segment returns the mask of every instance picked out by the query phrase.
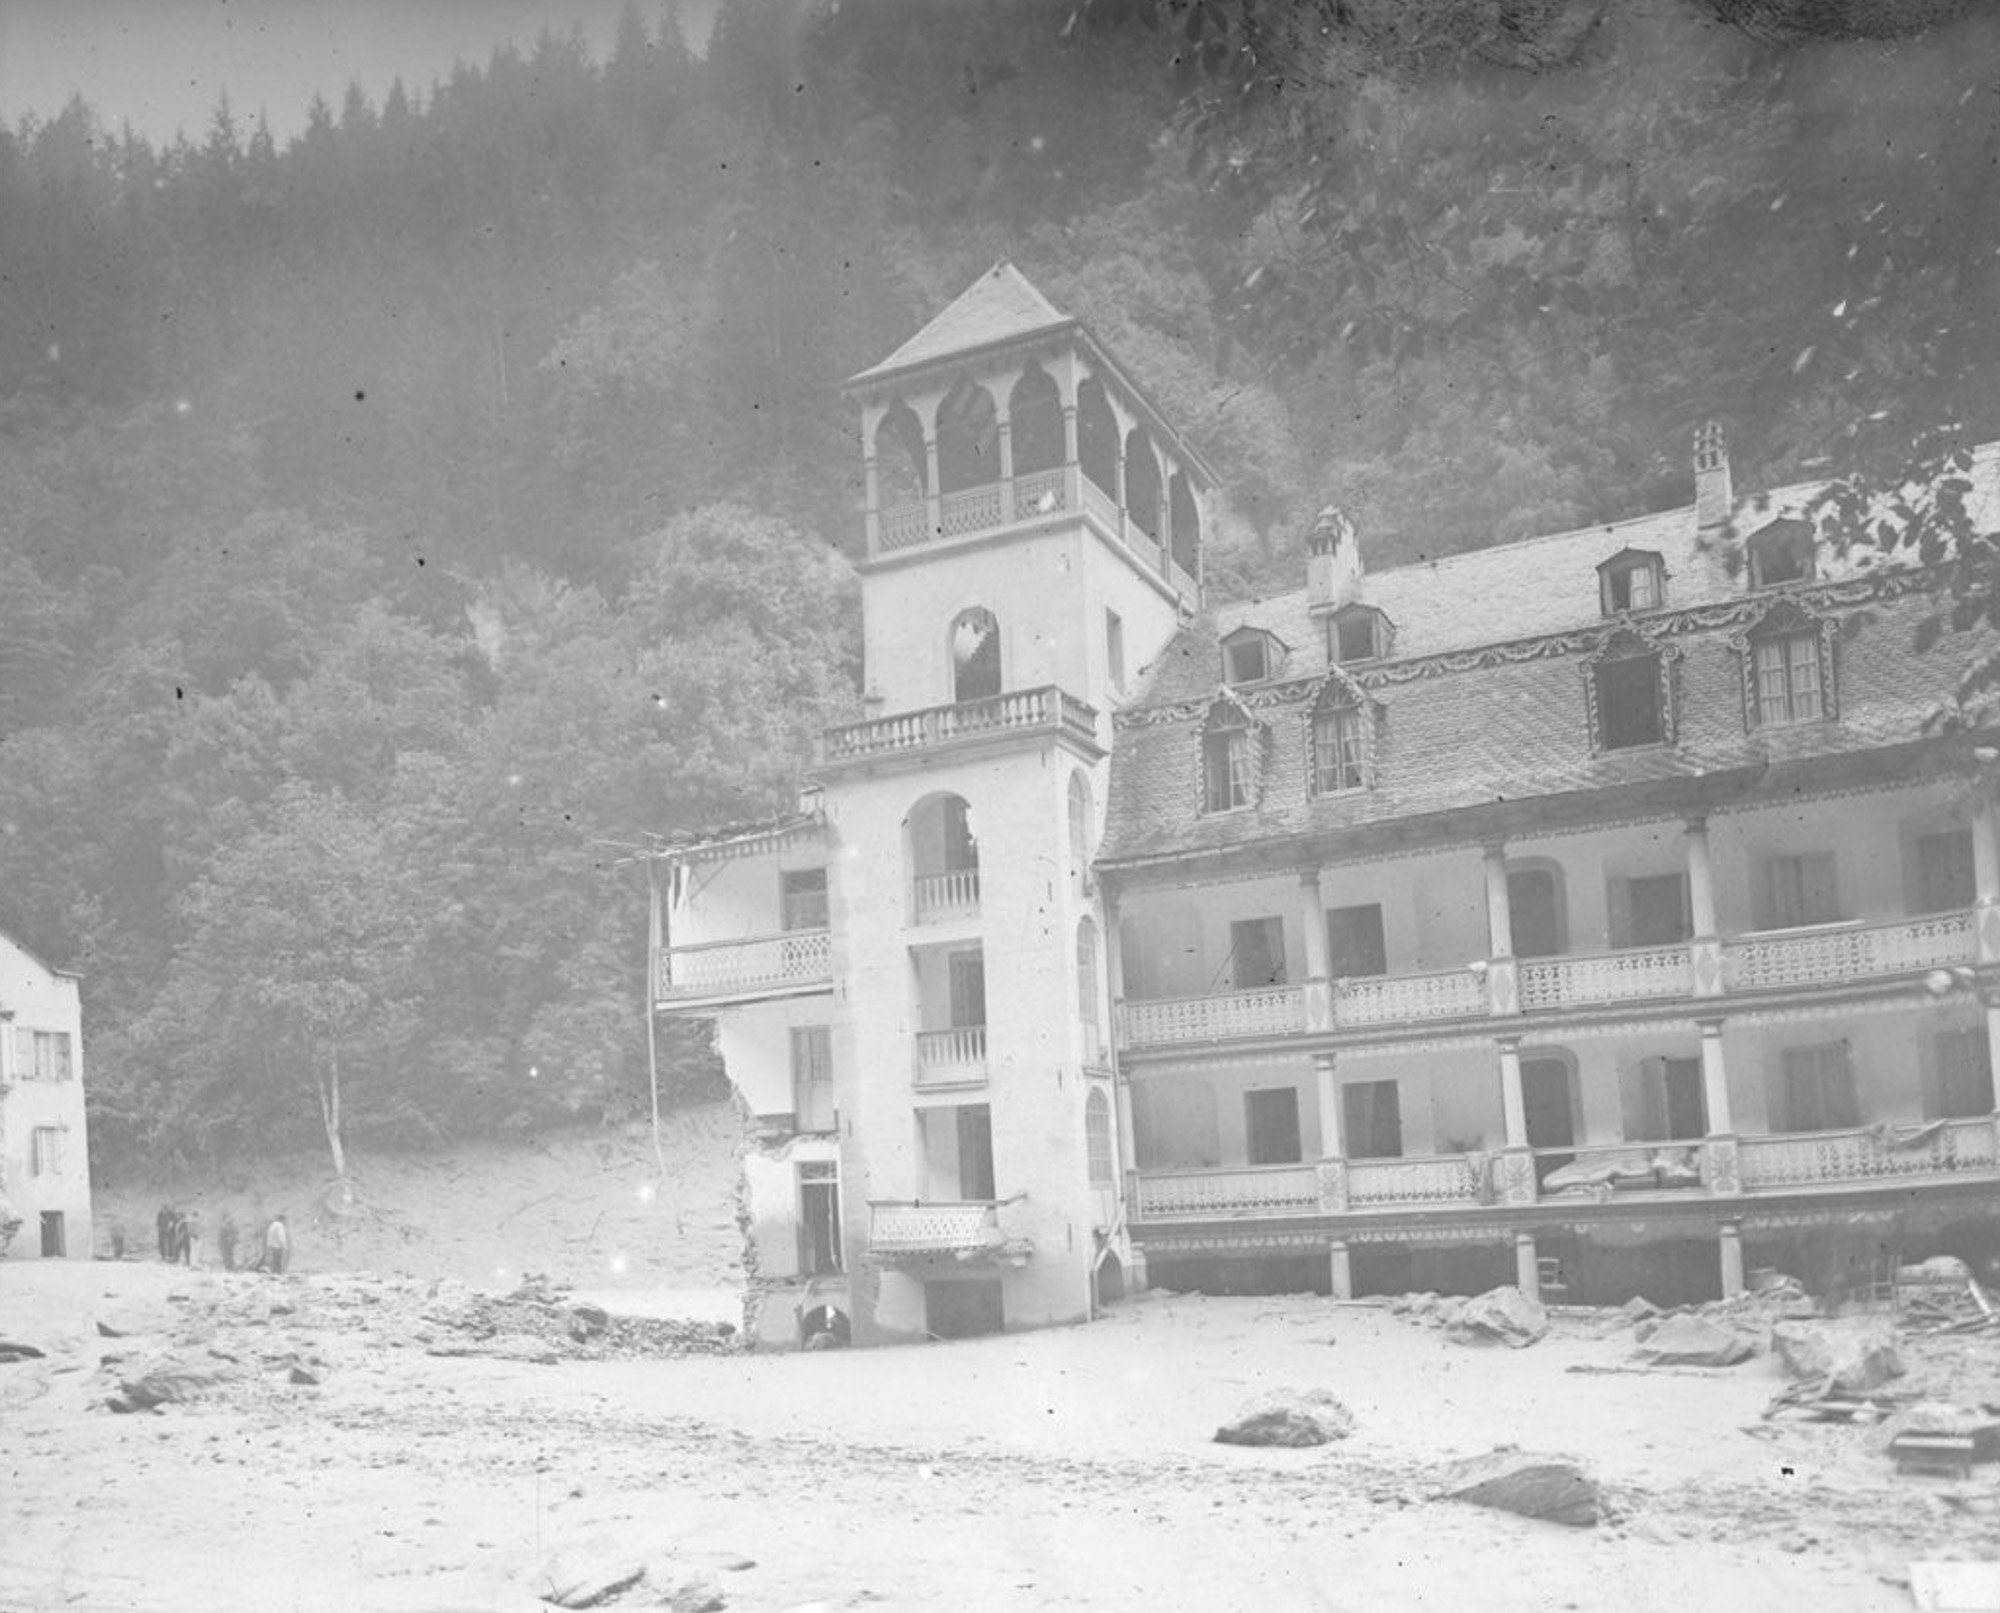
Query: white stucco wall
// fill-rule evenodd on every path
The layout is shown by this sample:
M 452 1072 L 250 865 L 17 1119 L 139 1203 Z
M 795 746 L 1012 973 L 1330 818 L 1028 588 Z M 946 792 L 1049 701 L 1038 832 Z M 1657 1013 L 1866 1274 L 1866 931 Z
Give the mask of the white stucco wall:
M 0 1022 L 0 1195 L 23 1221 L 8 1253 L 9 1258 L 40 1257 L 43 1213 L 61 1214 L 64 1249 L 70 1258 L 91 1258 L 94 1245 L 84 1087 L 85 1068 L 77 981 L 52 971 L 7 937 L 0 937 L 0 1010 L 12 1013 L 11 1022 Z M 70 1077 L 60 1083 L 33 1079 L 20 1032 L 58 1032 L 70 1037 Z M 34 1132 L 43 1127 L 60 1132 L 60 1170 L 36 1175 L 33 1166 Z

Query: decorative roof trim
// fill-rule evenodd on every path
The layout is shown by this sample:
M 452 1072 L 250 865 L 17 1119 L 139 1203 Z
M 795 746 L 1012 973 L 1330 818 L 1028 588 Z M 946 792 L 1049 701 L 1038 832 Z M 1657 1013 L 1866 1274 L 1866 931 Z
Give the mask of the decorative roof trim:
M 665 860 L 694 863 L 732 859 L 785 849 L 803 839 L 821 837 L 827 828 L 822 812 L 796 815 L 762 826 L 714 831 L 710 837 L 662 848 L 658 855 Z
M 1611 632 L 1634 625 L 1621 618 L 1563 632 L 1488 644 L 1351 669 L 1349 674 L 1362 689 L 1375 690 L 1427 679 L 1533 661 L 1585 656 L 1598 652 Z M 1823 614 L 1936 589 L 1945 579 L 1928 568 L 1909 568 L 1813 585 L 1785 596 Z M 1738 630 L 1761 619 L 1774 602 L 1770 594 L 1647 614 L 1646 634 L 1655 640 Z M 1158 706 L 1125 708 L 1113 716 L 1117 728 L 1143 727 L 1186 721 L 1205 712 L 1212 695 Z M 1284 706 L 1296 702 L 1321 681 L 1323 671 L 1239 694 L 1252 707 Z

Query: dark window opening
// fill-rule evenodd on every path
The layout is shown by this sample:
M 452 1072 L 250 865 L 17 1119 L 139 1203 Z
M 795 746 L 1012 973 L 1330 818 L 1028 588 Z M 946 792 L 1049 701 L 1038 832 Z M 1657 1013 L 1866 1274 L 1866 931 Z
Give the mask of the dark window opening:
M 1617 947 L 1648 947 L 1672 945 L 1688 940 L 1693 932 L 1688 886 L 1685 874 L 1633 877 L 1614 887 L 1612 912 L 1613 944 Z
M 1576 1141 L 1569 1065 L 1561 1059 L 1523 1059 L 1520 1074 L 1528 1146 L 1537 1151 L 1536 1167 L 1539 1180 L 1573 1161 L 1574 1155 L 1565 1151 Z
M 1657 608 L 1661 600 L 1660 575 L 1656 561 L 1630 561 L 1603 572 L 1604 599 L 1603 604 L 1606 615 Z
M 1549 869 L 1531 868 L 1511 870 L 1507 877 L 1512 954 L 1519 959 L 1558 955 L 1566 950 L 1564 917 L 1559 886 L 1555 874 Z
M 1650 1141 L 1683 1141 L 1703 1138 L 1707 1131 L 1706 1103 L 1699 1057 L 1659 1057 L 1645 1060 L 1642 1067 L 1645 1107 L 1645 1140 Z
M 1794 928 L 1837 922 L 1841 917 L 1834 854 L 1821 852 L 1768 858 L 1763 866 L 1764 878 L 1760 894 L 1759 928 L 1768 930 Z
M 819 868 L 781 872 L 781 928 L 786 931 L 827 929 L 829 921 L 826 870 Z
M 838 1174 L 837 1166 L 830 1162 L 805 1162 L 798 1165 L 798 1187 L 800 1207 L 800 1266 L 802 1274 L 809 1276 L 830 1275 L 842 1271 Z
M 1656 744 L 1663 742 L 1665 730 L 1660 683 L 1660 662 L 1658 656 L 1638 656 L 1599 663 L 1594 672 L 1599 724 L 1599 747 L 1606 750 Z
M 1230 927 L 1232 978 L 1236 990 L 1249 990 L 1284 984 L 1287 978 L 1282 921 L 1274 916 L 1233 922 Z
M 970 1201 L 990 1201 L 996 1199 L 992 1135 L 991 1111 L 989 1105 L 967 1105 L 956 1109 L 957 1149 L 960 1199 Z
M 1268 640 L 1261 634 L 1252 632 L 1233 639 L 1225 647 L 1227 681 L 1236 684 L 1262 681 L 1271 675 L 1271 660 Z
M 1943 1032 L 1936 1038 L 1937 1068 L 1936 1090 L 1927 1109 L 1927 1119 L 1984 1117 L 1994 1112 L 1994 1086 L 1990 1046 L 1984 1027 Z
M 1247 728 L 1237 727 L 1213 731 L 1203 737 L 1204 775 L 1204 811 L 1211 813 L 1225 812 L 1249 805 L 1251 798 L 1250 758 L 1250 735 Z
M 1108 683 L 1114 691 L 1123 692 L 1126 686 L 1124 638 L 1122 620 L 1116 612 L 1107 609 L 1105 613 L 1105 627 Z
M 1328 795 L 1362 788 L 1365 782 L 1360 713 L 1355 707 L 1335 707 L 1320 712 L 1313 718 L 1313 790 L 1316 795 Z
M 1326 918 L 1331 971 L 1334 979 L 1382 976 L 1387 973 L 1386 949 L 1380 904 L 1367 904 L 1327 910 Z
M 834 1094 L 830 1028 L 824 1025 L 792 1027 L 790 1041 L 795 1127 L 799 1132 L 824 1133 L 835 1130 Z
M 977 1029 L 986 1025 L 986 1003 L 984 985 L 983 952 L 978 949 L 951 953 L 947 959 L 948 1004 L 950 1029 Z
M 953 675 L 953 698 L 958 704 L 1000 695 L 1002 676 L 999 636 L 996 617 L 985 608 L 975 608 L 962 613 L 953 624 L 950 641 Z
M 1976 897 L 1976 880 L 1971 831 L 1955 830 L 1923 835 L 1917 840 L 1918 868 L 1917 913 L 1956 911 L 1973 907 Z
M 1373 610 L 1353 610 L 1335 617 L 1332 624 L 1331 647 L 1333 660 L 1340 664 L 1365 661 L 1378 658 L 1387 651 L 1381 616 Z
M 40 1215 L 40 1251 L 43 1258 L 66 1258 L 66 1224 L 64 1211 L 43 1211 Z
M 1347 1156 L 1351 1158 L 1399 1158 L 1403 1153 L 1398 1084 L 1394 1081 L 1353 1082 L 1342 1087 L 1343 1123 Z
M 1244 1096 L 1248 1163 L 1253 1166 L 1298 1163 L 1303 1157 L 1299 1120 L 1297 1088 L 1286 1087 L 1246 1092 Z
M 1811 579 L 1815 574 L 1814 547 L 1810 530 L 1799 524 L 1791 523 L 1750 537 L 1746 544 L 1751 586 L 1761 587 Z
M 999 1333 L 1004 1330 L 1003 1284 L 998 1280 L 976 1280 L 955 1279 L 925 1282 L 924 1287 L 927 1332 L 934 1338 L 948 1340 Z
M 1797 1132 L 1852 1128 L 1860 1123 L 1855 1089 L 1845 1041 L 1817 1046 L 1788 1049 L 1782 1054 L 1781 1131 Z

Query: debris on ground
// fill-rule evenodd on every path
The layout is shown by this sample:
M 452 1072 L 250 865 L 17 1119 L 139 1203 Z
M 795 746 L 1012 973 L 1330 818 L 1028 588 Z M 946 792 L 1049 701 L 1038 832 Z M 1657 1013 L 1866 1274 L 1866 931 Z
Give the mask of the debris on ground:
M 728 1601 L 715 1572 L 668 1552 L 634 1552 L 598 1538 L 551 1553 L 529 1578 L 530 1591 L 542 1602 L 565 1610 L 639 1605 L 672 1613 L 720 1613 Z
M 1896 1347 L 1893 1327 L 1885 1318 L 1855 1317 L 1827 1320 L 1778 1322 L 1772 1329 L 1772 1347 L 1786 1373 L 1795 1379 L 1826 1384 L 1830 1389 L 1862 1395 L 1903 1374 L 1904 1368 Z
M 1757 1346 L 1743 1334 L 1690 1314 L 1670 1316 L 1649 1331 L 1637 1351 L 1640 1357 L 1658 1366 L 1731 1367 L 1757 1354 Z
M 0 1364 L 10 1364 L 24 1360 L 44 1358 L 44 1351 L 37 1347 L 24 1343 L 0 1340 Z
M 1354 1426 L 1352 1415 L 1338 1399 L 1322 1388 L 1273 1391 L 1246 1404 L 1230 1422 L 1217 1429 L 1213 1438 L 1216 1443 L 1247 1446 L 1312 1447 L 1349 1436 Z
M 1540 1302 L 1512 1285 L 1499 1287 L 1464 1302 L 1446 1326 L 1446 1337 L 1456 1343 L 1480 1345 L 1498 1343 L 1517 1348 L 1534 1344 L 1548 1333 L 1549 1318 Z
M 1445 1475 L 1442 1496 L 1574 1527 L 1588 1527 L 1596 1525 L 1603 1511 L 1601 1492 L 1595 1482 L 1572 1459 L 1502 1449 L 1458 1463 Z

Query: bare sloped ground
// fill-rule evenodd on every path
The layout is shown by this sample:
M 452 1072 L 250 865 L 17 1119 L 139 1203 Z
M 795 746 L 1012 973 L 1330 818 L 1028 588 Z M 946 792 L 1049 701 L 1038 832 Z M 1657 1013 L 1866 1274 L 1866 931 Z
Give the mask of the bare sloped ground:
M 211 1267 L 219 1264 L 217 1237 L 225 1211 L 235 1216 L 248 1249 L 269 1217 L 283 1210 L 293 1231 L 296 1268 L 302 1271 L 361 1271 L 451 1278 L 475 1285 L 508 1286 L 525 1273 L 544 1273 L 582 1288 L 708 1289 L 741 1286 L 741 1238 L 734 1219 L 741 1123 L 728 1103 L 670 1112 L 662 1121 L 666 1176 L 659 1174 L 646 1126 L 578 1128 L 527 1145 L 469 1144 L 444 1152 L 355 1152 L 350 1160 L 356 1203 L 344 1211 L 331 1187 L 324 1154 L 237 1169 L 222 1179 L 203 1174 L 116 1180 L 97 1192 L 98 1250 L 108 1253 L 110 1223 L 122 1222 L 131 1258 L 156 1257 L 155 1213 L 163 1201 L 197 1213 L 202 1232 L 196 1260 Z
M 1629 1373 L 1632 1331 L 1605 1318 L 1565 1319 L 1531 1349 L 1469 1349 L 1408 1318 L 1311 1299 L 1150 1299 L 1087 1327 L 895 1350 L 747 1356 L 714 1335 L 693 1354 L 662 1334 L 657 1349 L 456 1352 L 459 1341 L 523 1333 L 522 1315 L 453 1285 L 358 1275 L 271 1278 L 99 1264 L 0 1263 L 0 1332 L 39 1344 L 47 1356 L 0 1369 L 0 1609 L 528 1609 L 550 1555 L 601 1567 L 664 1557 L 703 1576 L 727 1609 L 1392 1609 L 1901 1609 L 1913 1605 L 1904 1579 L 1911 1559 L 1993 1556 L 2000 1533 L 2000 1473 L 1986 1465 L 1964 1481 L 1896 1475 L 1874 1430 L 1759 1420 L 1782 1380 L 1768 1355 L 1724 1372 Z M 1568 1529 L 1434 1498 L 1445 1464 L 1507 1443 L 1579 1457 L 1604 1485 L 1610 1518 L 1597 1529 Z M 1331 1390 L 1354 1412 L 1353 1437 L 1313 1451 L 1246 1450 L 1210 1444 L 1211 1433 L 1247 1398 L 1283 1385 Z M 2000 1364 L 1990 1335 L 1915 1346 L 1914 1381 L 1989 1396 Z M 165 1360 L 215 1375 L 187 1404 L 117 1416 L 103 1403 L 133 1371 Z M 646 1578 L 615 1605 L 662 1604 Z M 554 1318 L 573 1308 L 560 1294 L 525 1302 Z

